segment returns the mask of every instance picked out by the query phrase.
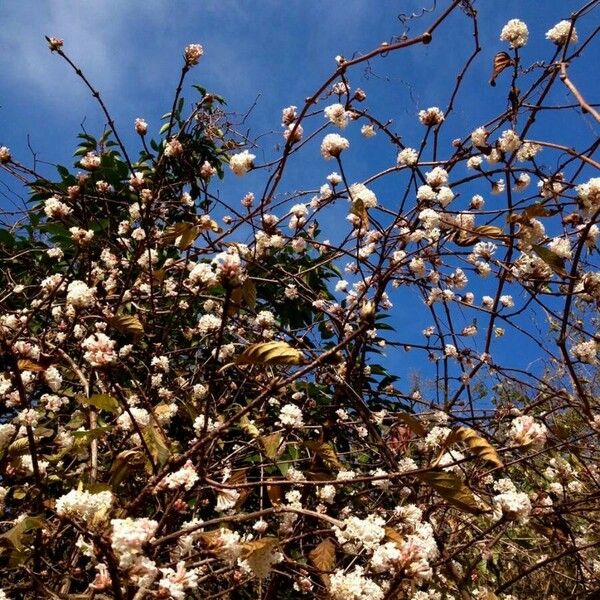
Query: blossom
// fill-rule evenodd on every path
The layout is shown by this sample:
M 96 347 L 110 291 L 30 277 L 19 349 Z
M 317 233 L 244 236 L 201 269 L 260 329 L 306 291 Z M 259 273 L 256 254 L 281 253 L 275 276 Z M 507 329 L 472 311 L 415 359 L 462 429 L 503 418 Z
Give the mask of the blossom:
M 511 130 L 506 130 L 502 132 L 501 136 L 498 141 L 499 148 L 504 152 L 512 152 L 518 149 L 521 145 L 521 141 L 519 137 L 515 131 Z
M 146 518 L 138 518 L 134 519 L 129 517 L 125 519 L 111 519 L 111 525 L 112 529 L 111 534 L 111 544 L 114 552 L 119 559 L 121 568 L 125 568 L 130 567 L 136 557 L 141 554 L 144 544 L 150 540 L 158 527 L 158 523 L 154 520 Z
M 64 203 L 56 196 L 53 196 L 44 201 L 44 211 L 47 217 L 52 218 L 61 218 L 66 216 L 70 214 L 72 210 L 69 206 Z
M 279 419 L 282 425 L 292 428 L 299 428 L 304 425 L 302 412 L 300 408 L 292 404 L 285 404 L 281 409 L 279 415 Z
M 519 523 L 523 523 L 527 521 L 532 508 L 530 500 L 526 493 L 517 491 L 512 481 L 508 479 L 500 479 L 494 486 L 496 490 L 501 493 L 493 497 L 494 515 L 497 520 L 502 516 L 509 520 L 513 520 Z
M 117 357 L 115 350 L 116 342 L 103 333 L 99 332 L 88 337 L 82 342 L 82 346 L 85 351 L 84 356 L 85 360 L 95 367 L 104 367 L 109 365 L 116 361 Z
M 230 167 L 234 174 L 238 176 L 242 176 L 246 174 L 254 165 L 253 161 L 256 157 L 255 155 L 250 153 L 247 149 L 241 152 L 233 155 L 230 159 Z
M 343 520 L 343 528 L 336 525 L 333 526 L 333 530 L 336 537 L 340 544 L 348 544 L 349 551 L 357 551 L 361 548 L 368 550 L 374 550 L 385 536 L 385 521 L 381 517 L 371 514 L 365 518 L 361 518 L 356 516 L 351 516 Z
M 510 19 L 501 31 L 500 40 L 508 42 L 510 47 L 516 49 L 523 47 L 527 44 L 529 33 L 527 26 L 524 22 L 518 19 Z
M 76 308 L 85 308 L 91 306 L 95 303 L 95 298 L 96 290 L 87 286 L 85 282 L 78 280 L 74 280 L 67 286 L 67 295 L 66 302 Z
M 146 134 L 148 129 L 148 125 L 146 121 L 144 119 L 140 118 L 135 118 L 134 128 L 137 133 L 142 136 Z
M 511 427 L 508 433 L 508 437 L 513 444 L 520 446 L 527 446 L 531 445 L 535 447 L 540 447 L 545 444 L 547 436 L 547 427 L 542 423 L 536 422 L 534 418 L 528 415 L 524 415 L 515 418 L 512 422 Z
M 576 344 L 571 348 L 571 352 L 575 358 L 584 363 L 593 364 L 597 364 L 598 343 L 594 340 L 587 341 Z
M 348 123 L 348 114 L 343 105 L 339 103 L 337 103 L 329 106 L 324 109 L 324 116 L 332 123 L 340 128 L 345 128 Z
M 479 127 L 472 132 L 470 137 L 472 142 L 474 146 L 479 147 L 485 147 L 487 143 L 487 138 L 489 134 L 484 127 Z
M 366 124 L 361 127 L 361 133 L 366 139 L 370 138 L 375 137 L 376 133 L 374 126 L 371 124 Z
M 397 160 L 397 165 L 403 165 L 412 166 L 416 164 L 418 160 L 418 152 L 412 148 L 407 147 L 402 150 L 398 153 Z
M 334 134 L 327 134 L 322 141 L 321 146 L 321 154 L 327 161 L 334 157 L 339 157 L 342 152 L 343 151 L 349 148 L 349 141 L 338 134 L 332 133 Z
M 562 46 L 568 43 L 576 44 L 578 41 L 578 36 L 576 30 L 571 21 L 566 20 L 562 20 L 545 33 L 545 38 L 551 41 L 558 46 Z
M 204 52 L 202 45 L 198 44 L 190 44 L 185 47 L 184 54 L 185 60 L 187 65 L 192 66 L 197 65 Z
M 346 572 L 342 569 L 338 569 L 331 575 L 330 580 L 329 590 L 332 600 L 383 600 L 385 595 L 383 590 L 371 579 L 364 576 L 364 568 L 360 566 L 355 566 L 353 571 Z
M 173 489 L 182 488 L 189 491 L 195 484 L 198 481 L 199 477 L 191 461 L 189 459 L 180 470 L 178 470 L 167 475 L 161 483 L 169 489 Z
M 176 138 L 172 138 L 166 143 L 164 151 L 164 155 L 168 157 L 173 157 L 180 156 L 184 150 L 183 146 L 180 141 Z
M 74 489 L 57 499 L 55 508 L 56 512 L 59 516 L 67 516 L 76 519 L 80 519 L 89 524 L 93 520 L 99 521 L 110 511 L 113 501 L 113 494 L 109 491 L 103 491 L 96 493 L 91 493 L 88 491 Z
M 373 208 L 377 206 L 377 199 L 375 194 L 362 183 L 356 183 L 351 185 L 348 191 L 349 191 L 350 200 L 354 203 L 361 201 L 365 209 Z
M 94 170 L 99 168 L 101 164 L 101 157 L 94 152 L 88 152 L 80 161 L 81 167 L 88 170 Z
M 591 178 L 589 181 L 576 187 L 578 198 L 583 208 L 587 213 L 591 213 L 597 210 L 600 206 L 600 177 Z
M 432 126 L 440 124 L 444 119 L 444 113 L 437 107 L 434 106 L 423 110 L 420 110 L 418 114 L 419 120 L 422 124 L 428 126 Z

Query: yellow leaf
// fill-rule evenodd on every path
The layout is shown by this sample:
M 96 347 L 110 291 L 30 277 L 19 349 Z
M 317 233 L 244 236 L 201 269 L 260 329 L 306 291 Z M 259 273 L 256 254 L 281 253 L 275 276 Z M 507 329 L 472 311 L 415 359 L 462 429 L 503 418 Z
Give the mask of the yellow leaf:
M 256 438 L 260 435 L 260 431 L 256 425 L 255 426 L 245 414 L 240 420 L 240 425 L 243 431 L 250 435 L 254 438 Z
M 459 477 L 449 472 L 438 470 L 433 470 L 416 474 L 416 477 L 428 485 L 450 504 L 460 509 L 460 510 L 474 514 L 479 514 L 483 512 L 479 504 L 472 491 L 463 483 Z
M 303 356 L 300 352 L 285 342 L 281 341 L 274 341 L 269 342 L 253 344 L 244 350 L 236 360 L 236 364 L 273 364 L 296 365 L 301 363 Z
M 500 457 L 495 449 L 491 444 L 472 429 L 465 427 L 458 427 L 449 434 L 444 444 L 444 449 L 455 443 L 460 442 L 465 443 L 474 455 L 494 466 L 502 468 L 504 465 Z
M 393 542 L 399 547 L 403 546 L 404 541 L 403 537 L 397 531 L 390 527 L 384 527 L 385 535 L 389 540 Z

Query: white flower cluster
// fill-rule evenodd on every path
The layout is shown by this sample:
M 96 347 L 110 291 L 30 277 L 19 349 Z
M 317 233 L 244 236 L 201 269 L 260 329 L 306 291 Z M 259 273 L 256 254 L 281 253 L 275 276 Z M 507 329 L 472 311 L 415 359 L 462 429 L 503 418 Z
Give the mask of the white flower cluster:
M 282 425 L 286 427 L 295 428 L 299 428 L 304 425 L 303 418 L 302 410 L 294 404 L 285 404 L 281 409 L 279 415 L 279 420 Z
M 503 516 L 507 519 L 516 521 L 519 523 L 525 523 L 528 519 L 532 508 L 530 500 L 527 494 L 523 492 L 518 492 L 513 482 L 509 479 L 500 479 L 494 486 L 496 490 L 500 493 L 493 497 L 494 516 L 497 520 Z
M 129 517 L 125 519 L 115 519 L 111 520 L 112 531 L 111 534 L 111 544 L 114 552 L 119 559 L 121 568 L 127 568 L 133 565 L 135 561 L 142 553 L 143 547 L 153 536 L 158 526 L 156 521 L 146 518 L 140 518 L 134 519 Z
M 116 361 L 117 357 L 115 350 L 116 342 L 103 333 L 99 332 L 88 337 L 82 342 L 82 346 L 85 351 L 84 356 L 85 360 L 90 363 L 93 367 L 105 367 Z
M 508 42 L 511 48 L 517 49 L 526 45 L 528 40 L 529 32 L 526 24 L 522 21 L 518 19 L 511 19 L 503 28 L 499 40 Z
M 383 600 L 385 594 L 383 589 L 371 579 L 364 576 L 364 568 L 360 566 L 355 566 L 353 571 L 346 572 L 342 569 L 336 570 L 331 577 L 330 582 L 330 592 L 332 600 Z
M 335 157 L 339 157 L 343 151 L 349 148 L 349 141 L 338 134 L 327 134 L 322 141 L 321 146 L 321 153 L 324 159 L 329 160 Z
M 91 493 L 88 491 L 74 489 L 57 499 L 55 508 L 58 515 L 82 520 L 89 524 L 93 520 L 100 520 L 105 517 L 112 507 L 113 499 L 113 494 L 109 491 L 103 491 L 96 493 Z
M 545 37 L 558 46 L 562 46 L 568 43 L 574 44 L 578 42 L 578 36 L 575 28 L 569 20 L 562 20 L 545 33 Z
M 343 521 L 344 528 L 333 526 L 333 530 L 339 543 L 343 545 L 351 552 L 357 552 L 362 548 L 372 551 L 377 548 L 385 536 L 385 521 L 380 517 L 372 514 L 365 518 L 360 518 L 352 515 Z
M 254 165 L 254 160 L 256 157 L 255 155 L 250 153 L 247 149 L 243 151 L 230 157 L 230 167 L 234 174 L 238 176 L 242 176 L 246 174 Z
M 522 415 L 514 419 L 511 424 L 511 427 L 508 433 L 508 437 L 511 443 L 518 446 L 524 446 L 543 447 L 546 441 L 547 435 L 547 427 L 542 423 L 537 423 L 533 417 L 526 415 Z

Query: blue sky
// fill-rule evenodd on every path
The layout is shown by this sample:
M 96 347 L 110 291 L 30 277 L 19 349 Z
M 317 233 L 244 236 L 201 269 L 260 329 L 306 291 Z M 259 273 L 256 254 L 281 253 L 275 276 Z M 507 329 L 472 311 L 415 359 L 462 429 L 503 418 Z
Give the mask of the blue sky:
M 188 79 L 226 97 L 230 109 L 242 114 L 259 98 L 245 125 L 252 137 L 263 133 L 258 159 L 274 157 L 275 147 L 281 141 L 280 110 L 291 103 L 299 106 L 335 68 L 334 56 L 367 51 L 405 30 L 397 15 L 433 5 L 435 0 L 285 0 L 194 0 L 79 0 L 2 0 L 0 18 L 4 26 L 0 32 L 0 145 L 9 146 L 16 158 L 30 164 L 27 136 L 39 159 L 71 164 L 76 135 L 83 121 L 88 132 L 99 133 L 104 119 L 86 89 L 68 67 L 47 49 L 44 34 L 64 38 L 66 50 L 103 95 L 126 141 L 136 144 L 132 123 L 140 115 L 157 131 L 161 114 L 169 110 L 180 67 L 183 46 L 196 41 L 204 46 L 205 56 Z M 350 74 L 351 85 L 367 90 L 369 109 L 384 121 L 390 118 L 407 145 L 418 144 L 422 130 L 415 117 L 419 109 L 433 105 L 446 106 L 458 70 L 472 49 L 470 23 L 460 11 L 454 13 L 427 47 L 420 46 L 372 62 L 369 74 L 361 67 Z M 524 64 L 551 57 L 553 48 L 544 38 L 544 32 L 584 3 L 580 0 L 481 0 L 476 3 L 483 49 L 468 76 L 455 112 L 446 125 L 443 141 L 462 136 L 506 107 L 506 85 L 488 86 L 493 54 L 504 48 L 498 33 L 509 18 L 521 18 L 529 24 L 530 41 L 523 53 Z M 347 168 L 355 182 L 394 162 L 395 152 L 380 136 L 359 145 L 357 131 L 348 135 L 364 151 L 348 153 Z M 293 164 L 281 189 L 318 188 L 333 167 L 320 159 L 316 144 L 313 151 L 305 152 L 303 160 Z M 585 65 L 573 65 L 571 72 L 587 98 L 599 97 L 600 81 L 587 75 L 584 66 L 597 63 L 600 56 L 597 43 L 588 49 Z M 551 132 L 555 141 L 574 145 L 597 132 L 588 118 L 571 119 L 569 127 Z M 396 326 L 417 331 L 430 323 L 414 317 L 425 312 L 408 303 L 405 311 L 397 311 Z M 225 193 L 241 197 L 245 191 L 261 192 L 262 175 L 250 175 L 247 179 L 226 183 Z M 526 345 L 500 351 L 524 367 L 531 355 Z M 432 18 L 428 15 L 408 23 L 409 35 L 420 33 Z M 0 206 L 8 207 L 6 181 L 0 178 Z M 392 203 L 395 189 L 388 184 L 377 193 Z M 598 20 L 594 14 L 579 29 L 581 38 Z M 549 125 L 541 118 L 535 135 L 547 136 Z M 554 101 L 567 102 L 567 93 L 558 86 Z M 417 366 L 421 359 L 401 359 Z M 334 219 L 322 227 L 335 229 Z M 438 2 L 438 12 L 447 2 Z

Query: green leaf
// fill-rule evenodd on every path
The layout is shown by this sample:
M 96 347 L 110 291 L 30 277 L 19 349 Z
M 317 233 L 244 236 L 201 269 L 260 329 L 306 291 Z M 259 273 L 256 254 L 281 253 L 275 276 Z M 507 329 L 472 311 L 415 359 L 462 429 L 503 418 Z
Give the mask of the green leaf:
M 537 255 L 556 273 L 566 278 L 568 274 L 565 268 L 565 260 L 555 253 L 542 245 L 533 245 L 532 248 Z
M 46 525 L 46 521 L 42 517 L 26 516 L 18 522 L 18 523 L 0 536 L 0 538 L 8 541 L 14 549 L 21 552 L 26 549 L 27 542 L 26 535 L 31 531 L 42 528 Z

